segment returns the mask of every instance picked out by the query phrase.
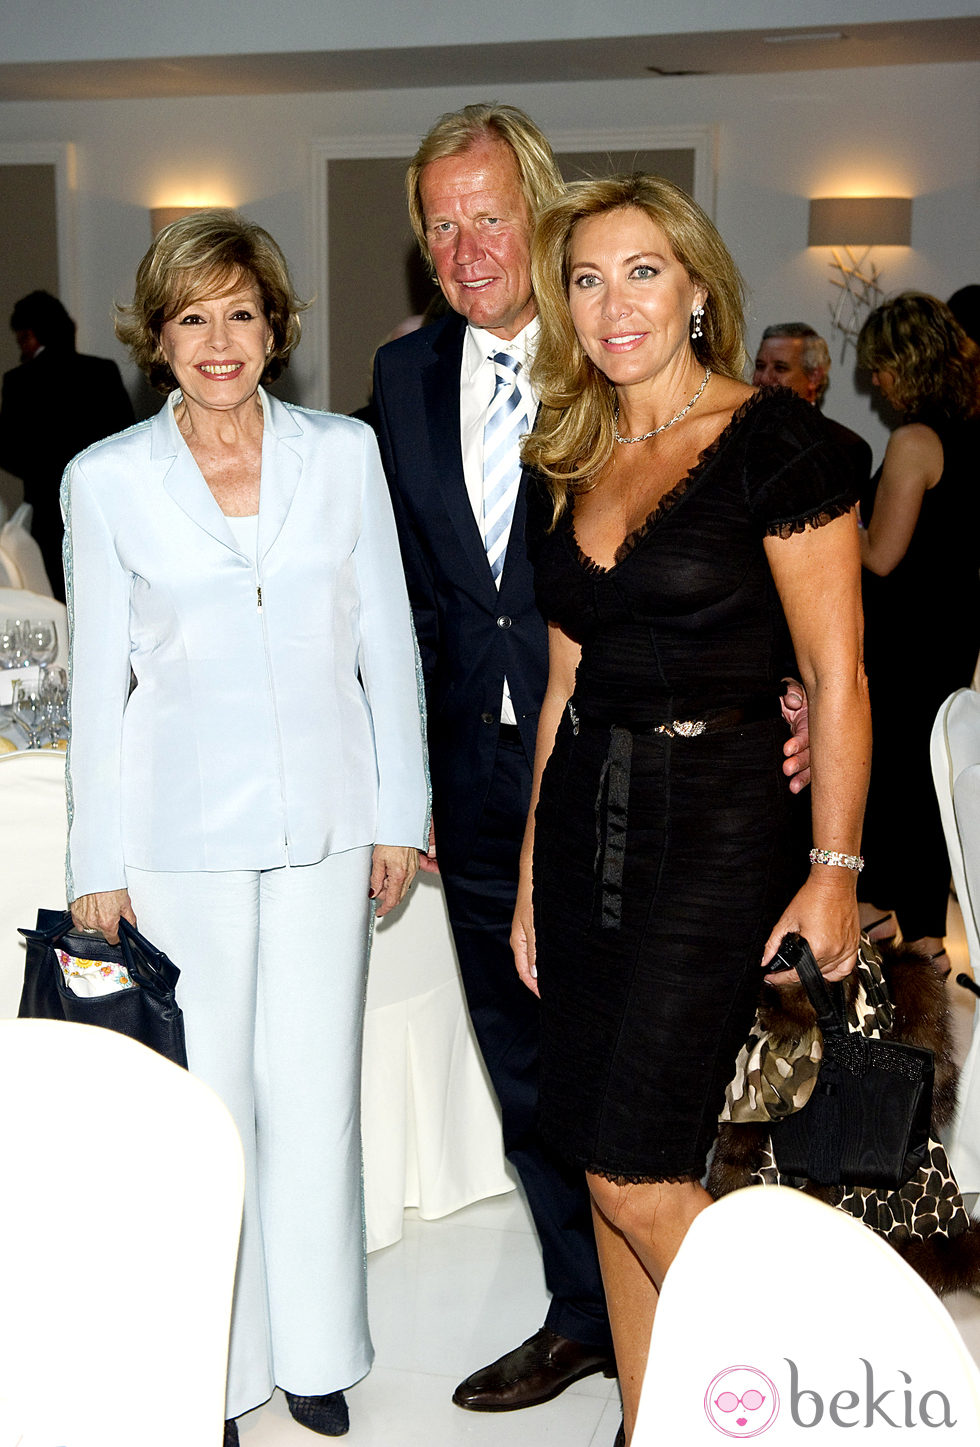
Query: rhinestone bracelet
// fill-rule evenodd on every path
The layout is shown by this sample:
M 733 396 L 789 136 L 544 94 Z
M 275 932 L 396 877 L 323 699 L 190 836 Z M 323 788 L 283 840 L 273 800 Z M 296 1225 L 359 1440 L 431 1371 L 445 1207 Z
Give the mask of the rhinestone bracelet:
M 824 849 L 813 848 L 810 852 L 809 859 L 811 864 L 819 864 L 842 867 L 859 873 L 864 867 L 864 858 L 859 855 L 852 855 Z

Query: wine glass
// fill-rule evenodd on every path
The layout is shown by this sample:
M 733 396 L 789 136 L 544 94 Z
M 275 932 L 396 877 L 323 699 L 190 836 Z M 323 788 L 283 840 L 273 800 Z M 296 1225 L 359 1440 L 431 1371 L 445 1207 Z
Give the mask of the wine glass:
M 48 731 L 51 748 L 59 747 L 59 740 L 67 737 L 67 676 L 63 667 L 46 667 L 41 674 L 39 692 L 43 708 L 43 727 Z
M 57 655 L 58 641 L 56 625 L 54 619 L 39 619 L 27 624 L 25 630 L 27 649 L 29 660 L 43 668 L 52 663 Z
M 24 664 L 26 654 L 24 631 L 25 621 L 14 618 L 6 618 L 0 628 L 0 668 L 5 669 L 19 668 Z
M 12 709 L 12 716 L 27 737 L 29 750 L 40 749 L 40 732 L 43 721 L 44 705 L 40 695 L 37 691 L 26 688 L 20 679 L 14 682 Z

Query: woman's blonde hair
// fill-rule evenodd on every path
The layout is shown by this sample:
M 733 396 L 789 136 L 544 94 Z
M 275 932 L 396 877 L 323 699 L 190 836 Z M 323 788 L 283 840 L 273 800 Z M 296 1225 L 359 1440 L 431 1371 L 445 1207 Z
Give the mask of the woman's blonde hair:
M 974 415 L 980 406 L 980 366 L 977 349 L 946 304 L 930 295 L 909 290 L 883 303 L 868 316 L 859 333 L 857 348 L 858 366 L 869 371 L 886 370 L 894 374 L 893 398 L 907 419 L 937 424 Z
M 160 346 L 163 325 L 192 302 L 233 293 L 244 283 L 255 285 L 273 340 L 262 381 L 272 381 L 279 375 L 300 338 L 300 313 L 308 304 L 297 298 L 283 252 L 267 231 L 234 213 L 222 210 L 206 210 L 190 214 L 170 224 L 159 233 L 139 264 L 133 301 L 127 306 L 117 305 L 116 335 L 130 350 L 134 360 L 156 389 L 167 394 L 178 385 Z
M 542 320 L 531 375 L 542 406 L 537 425 L 524 444 L 522 459 L 542 472 L 553 498 L 555 522 L 565 508 L 569 488 L 579 491 L 591 488 L 614 448 L 616 395 L 612 384 L 587 356 L 573 327 L 568 299 L 570 242 L 576 226 L 587 218 L 619 210 L 640 209 L 660 228 L 693 284 L 706 292 L 700 337 L 690 343 L 697 362 L 725 376 L 740 380 L 745 366 L 744 329 L 744 285 L 735 263 L 712 221 L 685 191 L 661 176 L 637 174 L 570 183 L 566 193 L 540 212 L 532 244 L 532 272 L 534 292 Z

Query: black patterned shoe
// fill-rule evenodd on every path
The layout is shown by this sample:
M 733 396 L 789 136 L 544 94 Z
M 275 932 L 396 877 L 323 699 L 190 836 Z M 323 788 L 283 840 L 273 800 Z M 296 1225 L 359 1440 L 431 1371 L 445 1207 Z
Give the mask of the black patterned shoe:
M 290 1412 L 294 1419 L 312 1431 L 321 1435 L 337 1437 L 347 1434 L 349 1428 L 349 1412 L 344 1393 L 340 1391 L 314 1396 L 298 1396 L 286 1391 L 285 1395 Z

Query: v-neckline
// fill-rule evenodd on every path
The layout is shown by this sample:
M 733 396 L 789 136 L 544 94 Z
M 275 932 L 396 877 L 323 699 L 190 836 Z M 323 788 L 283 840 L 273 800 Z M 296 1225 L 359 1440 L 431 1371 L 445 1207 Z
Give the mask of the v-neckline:
M 724 445 L 732 432 L 741 422 L 757 401 L 766 394 L 765 389 L 760 389 L 750 395 L 735 410 L 723 429 L 699 454 L 689 470 L 661 497 L 643 520 L 628 532 L 616 549 L 612 563 L 606 566 L 591 557 L 581 546 L 575 529 L 574 498 L 567 509 L 568 529 L 573 549 L 582 568 L 589 574 L 606 576 L 612 574 L 624 563 L 667 513 L 673 511 Z

